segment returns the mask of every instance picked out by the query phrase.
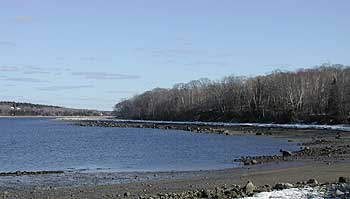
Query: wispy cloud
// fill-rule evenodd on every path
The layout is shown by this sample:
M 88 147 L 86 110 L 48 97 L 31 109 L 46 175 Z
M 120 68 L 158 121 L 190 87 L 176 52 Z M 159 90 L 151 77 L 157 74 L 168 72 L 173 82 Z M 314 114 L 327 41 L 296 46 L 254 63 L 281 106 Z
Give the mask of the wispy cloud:
M 53 69 L 41 68 L 43 67 L 29 66 L 25 66 L 27 67 L 23 67 L 22 70 L 23 70 L 22 73 L 25 74 L 50 74 L 52 70 Z
M 35 83 L 39 83 L 50 82 L 47 80 L 45 80 L 33 78 L 19 77 L 17 78 L 3 78 L 2 80 L 6 81 L 19 82 Z
M 15 66 L 0 66 L 0 72 L 15 72 L 19 71 L 19 68 Z
M 15 87 L 17 85 L 13 84 L 4 84 L 4 86 L 9 87 Z
M 140 78 L 139 76 L 135 75 L 120 74 L 114 73 L 96 72 L 73 72 L 72 75 L 81 76 L 87 79 L 92 79 L 109 80 L 119 80 L 132 79 L 136 79 Z
M 72 85 L 70 86 L 53 86 L 45 87 L 37 88 L 38 90 L 43 91 L 56 91 L 69 90 L 82 89 L 87 88 L 91 88 L 94 86 L 90 85 Z
M 15 47 L 16 45 L 16 43 L 8 41 L 0 41 L 0 46 L 2 46 Z
M 17 22 L 24 23 L 29 23 L 33 21 L 33 17 L 31 16 L 16 16 L 15 19 Z
M 68 70 L 64 68 L 46 67 L 28 66 L 0 66 L 0 72 L 19 72 L 23 74 L 29 74 L 27 75 L 36 74 L 52 74 L 57 75 L 61 74 L 66 71 Z

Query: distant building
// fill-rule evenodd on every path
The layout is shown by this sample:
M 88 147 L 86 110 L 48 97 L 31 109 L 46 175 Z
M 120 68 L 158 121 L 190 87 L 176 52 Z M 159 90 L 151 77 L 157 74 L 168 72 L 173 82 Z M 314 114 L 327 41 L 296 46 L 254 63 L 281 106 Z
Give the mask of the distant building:
M 10 107 L 11 113 L 12 111 L 11 115 L 15 116 L 16 115 L 16 111 L 18 111 L 22 109 L 19 107 L 17 107 L 16 103 L 12 103 L 14 104 Z

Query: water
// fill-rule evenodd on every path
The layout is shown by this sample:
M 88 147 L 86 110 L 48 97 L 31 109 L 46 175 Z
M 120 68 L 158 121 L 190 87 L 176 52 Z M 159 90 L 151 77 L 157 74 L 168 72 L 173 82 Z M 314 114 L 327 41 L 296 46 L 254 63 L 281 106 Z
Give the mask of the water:
M 0 172 L 10 172 L 18 170 L 35 171 L 43 170 L 90 171 L 178 171 L 232 168 L 240 165 L 232 161 L 240 156 L 253 155 L 267 155 L 278 154 L 279 149 L 296 150 L 296 143 L 290 143 L 285 139 L 279 139 L 266 137 L 246 136 L 228 136 L 212 134 L 199 134 L 181 131 L 153 129 L 84 127 L 72 125 L 68 123 L 47 119 L 39 119 L 25 118 L 17 119 L 0 118 Z

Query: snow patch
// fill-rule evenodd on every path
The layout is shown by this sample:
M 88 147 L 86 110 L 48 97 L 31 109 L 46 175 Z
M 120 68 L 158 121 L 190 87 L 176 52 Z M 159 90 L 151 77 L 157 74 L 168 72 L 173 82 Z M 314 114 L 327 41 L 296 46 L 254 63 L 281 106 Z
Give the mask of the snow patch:
M 323 199 L 325 195 L 324 191 L 322 191 L 318 188 L 313 188 L 308 187 L 304 188 L 295 188 L 280 190 L 281 191 L 262 192 L 257 194 L 252 197 L 248 197 L 244 199 Z

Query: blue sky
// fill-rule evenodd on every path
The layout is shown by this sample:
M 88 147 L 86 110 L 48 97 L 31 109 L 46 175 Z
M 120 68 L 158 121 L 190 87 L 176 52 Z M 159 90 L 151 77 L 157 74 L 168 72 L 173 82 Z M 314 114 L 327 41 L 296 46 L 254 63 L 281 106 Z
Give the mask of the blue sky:
M 80 0 L 0 0 L 0 101 L 5 100 L 61 105 L 69 107 L 111 110 L 114 104 L 122 99 L 156 87 L 170 87 L 174 84 L 204 77 L 216 79 L 232 74 L 249 76 L 268 73 L 275 69 L 290 70 L 315 66 L 326 62 L 350 65 L 350 1 L 346 0 L 331 1 L 321 0 L 260 1 L 208 0 L 178 0 L 174 1 L 154 0 L 132 0 L 122 1 L 116 0 L 92 1 Z

